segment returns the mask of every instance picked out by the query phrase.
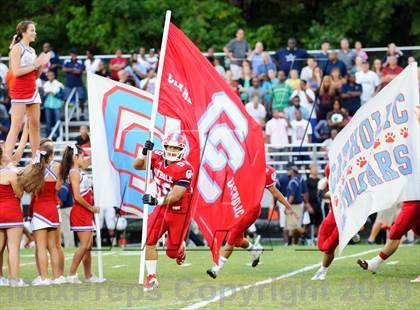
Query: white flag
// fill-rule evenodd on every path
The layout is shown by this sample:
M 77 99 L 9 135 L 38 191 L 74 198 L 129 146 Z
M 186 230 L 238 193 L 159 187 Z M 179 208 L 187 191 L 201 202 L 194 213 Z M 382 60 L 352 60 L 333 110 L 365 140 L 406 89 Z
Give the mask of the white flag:
M 419 104 L 419 93 L 417 63 L 410 65 L 402 72 L 376 96 L 360 108 L 345 128 L 338 134 L 330 148 L 329 157 L 331 171 L 329 180 L 332 204 L 335 218 L 339 232 L 339 245 L 340 253 L 365 222 L 370 214 L 389 208 L 397 203 L 412 200 L 420 200 L 420 127 L 415 115 L 415 106 Z

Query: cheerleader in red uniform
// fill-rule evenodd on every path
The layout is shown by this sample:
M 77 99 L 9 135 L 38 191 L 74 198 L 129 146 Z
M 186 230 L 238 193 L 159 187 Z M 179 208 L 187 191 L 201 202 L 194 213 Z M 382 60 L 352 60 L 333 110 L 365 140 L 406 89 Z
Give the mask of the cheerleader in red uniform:
M 6 245 L 8 249 L 8 280 L 2 277 L 0 278 L 1 286 L 8 285 L 15 287 L 22 287 L 27 286 L 19 276 L 19 251 L 23 228 L 23 217 L 20 200 L 23 194 L 23 189 L 20 185 L 18 179 L 18 173 L 17 168 L 10 164 L 10 158 L 4 156 L 3 148 L 0 144 L 0 251 L 1 258 L 3 255 L 3 251 Z M 27 128 L 24 131 L 17 151 L 12 158 L 13 160 L 20 161 L 28 136 Z
M 85 282 L 99 282 L 98 278 L 92 274 L 91 265 L 91 252 L 93 231 L 95 230 L 95 225 L 93 219 L 94 213 L 99 213 L 99 208 L 93 206 L 93 200 L 91 184 L 86 173 L 82 170 L 88 165 L 88 160 L 85 159 L 82 148 L 74 145 L 67 146 L 63 154 L 60 172 L 60 177 L 63 183 L 69 179 L 73 196 L 75 201 L 70 214 L 70 227 L 72 231 L 76 231 L 78 237 L 80 241 L 79 247 L 75 253 L 71 265 L 67 279 L 67 283 L 73 283 L 78 284 L 82 282 L 78 279 L 77 271 L 78 267 L 83 260 Z
M 10 92 L 11 102 L 12 106 L 11 111 L 11 125 L 9 133 L 6 140 L 5 149 L 5 155 L 9 157 L 11 156 L 26 114 L 28 118 L 30 133 L 29 132 L 32 155 L 34 155 L 39 146 L 40 134 L 40 107 L 41 99 L 36 86 L 36 80 L 42 69 L 42 66 L 49 61 L 50 54 L 45 54 L 37 58 L 35 51 L 30 45 L 36 38 L 36 33 L 35 24 L 30 21 L 23 21 L 18 24 L 16 28 L 16 33 L 10 46 L 10 67 L 14 78 Z
M 30 175 L 26 170 L 21 178 L 27 178 L 27 184 L 23 185 L 27 188 L 29 184 L 35 184 L 37 187 L 31 201 L 32 225 L 32 229 L 36 245 L 36 257 L 39 276 L 31 284 L 35 286 L 66 283 L 63 275 L 60 271 L 60 254 L 60 250 L 57 246 L 57 231 L 59 228 L 59 220 L 58 199 L 56 191 L 60 165 L 54 162 L 54 144 L 50 139 L 45 139 L 40 142 L 40 148 L 39 157 L 34 165 L 38 168 L 28 167 L 37 175 Z M 47 251 L 50 253 L 53 281 L 48 280 L 48 261 Z

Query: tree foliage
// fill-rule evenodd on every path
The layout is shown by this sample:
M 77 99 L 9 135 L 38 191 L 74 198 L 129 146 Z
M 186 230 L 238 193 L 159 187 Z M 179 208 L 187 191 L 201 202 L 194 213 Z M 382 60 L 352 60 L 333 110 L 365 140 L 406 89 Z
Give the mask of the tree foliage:
M 116 47 L 122 47 L 125 52 L 136 50 L 140 46 L 159 48 L 161 38 L 164 13 L 167 8 L 173 10 L 172 21 L 186 33 L 200 49 L 205 50 L 211 46 L 219 50 L 233 37 L 237 27 L 244 27 L 247 39 L 252 45 L 261 40 L 268 49 L 277 49 L 285 45 L 288 37 L 293 36 L 306 48 L 318 48 L 321 39 L 329 39 L 336 47 L 341 37 L 361 40 L 365 46 L 383 46 L 391 41 L 401 45 L 414 45 L 420 41 L 420 12 L 416 6 L 417 1 L 407 0 L 380 0 L 370 1 L 348 0 L 237 0 L 226 1 L 221 0 L 49 0 L 2 0 L 0 6 L 0 11 L 3 12 L 0 22 L 0 51 L 5 55 L 16 24 L 21 20 L 29 19 L 36 21 L 39 40 L 36 44 L 37 49 L 44 41 L 49 41 L 60 54 L 67 54 L 70 47 L 76 47 L 82 50 L 95 46 L 98 53 L 112 53 Z

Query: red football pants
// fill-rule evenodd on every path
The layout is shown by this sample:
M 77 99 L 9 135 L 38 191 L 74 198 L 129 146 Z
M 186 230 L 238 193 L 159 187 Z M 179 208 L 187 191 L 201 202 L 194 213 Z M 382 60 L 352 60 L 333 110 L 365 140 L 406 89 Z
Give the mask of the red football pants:
M 395 221 L 390 230 L 389 239 L 394 240 L 400 240 L 404 234 L 408 232 L 409 230 L 413 230 L 416 235 L 420 236 L 420 201 L 407 201 L 402 203 L 402 207 Z
M 331 209 L 327 216 L 323 221 L 320 226 L 318 236 L 318 240 L 317 244 L 319 250 L 327 254 L 332 254 L 335 250 L 339 243 L 339 234 L 337 226 L 335 220 L 333 212 L 332 213 Z

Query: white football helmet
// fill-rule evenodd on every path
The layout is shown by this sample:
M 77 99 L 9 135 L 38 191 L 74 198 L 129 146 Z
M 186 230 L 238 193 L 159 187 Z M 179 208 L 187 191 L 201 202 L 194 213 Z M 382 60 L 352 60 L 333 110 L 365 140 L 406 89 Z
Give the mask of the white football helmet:
M 186 150 L 187 140 L 185 134 L 176 132 L 168 135 L 163 141 L 164 152 L 163 157 L 165 160 L 172 161 L 178 161 L 184 158 L 185 148 Z M 168 149 L 169 145 L 178 149 L 177 151 L 168 151 Z

